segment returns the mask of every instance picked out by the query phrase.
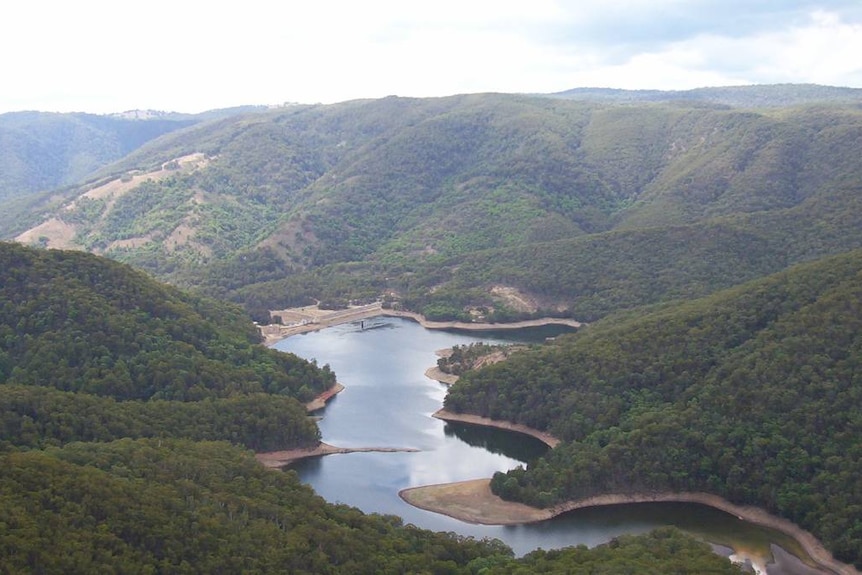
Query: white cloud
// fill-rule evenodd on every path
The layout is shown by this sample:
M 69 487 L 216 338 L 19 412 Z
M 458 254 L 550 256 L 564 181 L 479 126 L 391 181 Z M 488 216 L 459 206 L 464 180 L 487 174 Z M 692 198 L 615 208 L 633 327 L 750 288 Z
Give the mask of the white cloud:
M 862 85 L 862 63 L 857 55 L 862 54 L 862 23 L 846 23 L 833 13 L 818 11 L 812 14 L 810 25 L 794 28 L 784 33 L 771 34 L 764 39 L 764 44 L 771 47 L 772 60 L 775 81 L 798 81 L 797 78 L 805 78 L 809 81 L 822 84 L 849 83 L 858 86 Z M 769 69 L 762 71 L 765 77 L 769 74 Z
M 0 46 L 4 88 L 0 93 L 0 111 L 19 109 L 74 110 L 105 112 L 137 107 L 193 111 L 247 103 L 326 102 L 387 95 L 432 96 L 481 91 L 533 92 L 554 91 L 581 86 L 676 89 L 725 84 L 784 82 L 811 82 L 862 87 L 862 73 L 855 57 L 862 49 L 862 9 L 848 1 L 789 0 L 781 3 L 752 3 L 744 0 L 585 0 L 578 2 L 497 0 L 410 2 L 386 0 L 310 2 L 251 0 L 238 4 L 153 0 L 132 9 L 127 2 L 33 0 L 0 7 Z
M 704 34 L 662 45 L 656 50 L 636 53 L 619 63 L 606 64 L 598 54 L 593 61 L 573 64 L 575 71 L 574 85 L 625 88 L 687 89 L 706 86 L 764 83 L 816 83 L 862 87 L 862 65 L 855 54 L 862 53 L 862 24 L 845 22 L 835 13 L 816 11 L 808 15 L 807 20 L 786 29 L 739 37 L 710 34 Z

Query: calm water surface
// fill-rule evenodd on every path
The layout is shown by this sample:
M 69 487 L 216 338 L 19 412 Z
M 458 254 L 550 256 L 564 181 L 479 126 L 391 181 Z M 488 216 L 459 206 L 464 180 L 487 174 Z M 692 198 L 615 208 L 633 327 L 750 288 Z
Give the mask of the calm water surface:
M 447 387 L 424 376 L 425 370 L 437 363 L 436 350 L 473 342 L 508 343 L 515 341 L 539 341 L 555 333 L 547 328 L 510 333 L 445 332 L 425 329 L 410 320 L 380 317 L 364 321 L 364 330 L 358 322 L 291 337 L 272 346 L 330 366 L 346 389 L 318 413 L 323 441 L 334 445 L 348 447 L 407 447 L 421 450 L 415 453 L 362 453 L 335 455 L 302 461 L 293 466 L 302 480 L 329 501 L 349 504 L 365 511 L 400 515 L 405 522 L 429 529 L 504 540 L 519 556 L 537 548 L 551 549 L 572 545 L 596 546 L 624 533 L 641 533 L 662 525 L 676 525 L 713 541 L 758 555 L 768 555 L 771 542 L 793 550 L 794 544 L 780 534 L 742 522 L 733 516 L 705 506 L 693 504 L 639 504 L 579 510 L 540 524 L 517 526 L 476 526 L 408 505 L 397 494 L 403 488 L 487 477 L 525 463 L 547 449 L 541 442 L 522 435 L 472 426 L 447 424 L 430 416 L 441 407 Z

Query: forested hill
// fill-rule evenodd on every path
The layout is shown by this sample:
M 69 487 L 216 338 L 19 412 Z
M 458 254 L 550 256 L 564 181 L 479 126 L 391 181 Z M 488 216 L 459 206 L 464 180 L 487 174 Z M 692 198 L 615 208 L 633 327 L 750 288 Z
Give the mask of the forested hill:
M 199 439 L 227 439 L 258 449 L 277 449 L 300 445 L 315 445 L 320 435 L 315 425 L 308 421 L 301 403 L 334 384 L 334 374 L 289 354 L 276 352 L 259 345 L 259 334 L 241 310 L 229 305 L 184 294 L 122 264 L 80 252 L 38 250 L 8 243 L 0 244 L 0 441 L 29 446 L 60 444 L 77 440 L 111 440 L 119 437 L 178 436 Z
M 3 573 L 454 573 L 516 573 L 540 564 L 547 572 L 590 573 L 594 568 L 638 570 L 647 565 L 658 572 L 734 574 L 742 572 L 703 544 L 670 529 L 639 537 L 626 537 L 593 551 L 581 548 L 558 554 L 538 553 L 519 561 L 500 541 L 483 541 L 406 526 L 395 516 L 367 515 L 352 507 L 327 503 L 299 482 L 297 475 L 263 468 L 246 448 L 267 450 L 317 444 L 319 431 L 296 399 L 332 383 L 334 374 L 299 359 L 258 345 L 253 327 L 236 308 L 191 296 L 157 283 L 129 267 L 85 253 L 39 250 L 0 242 L 0 555 Z
M 738 503 L 758 505 L 793 521 L 814 533 L 839 559 L 862 567 L 862 483 L 862 370 L 862 250 L 810 263 L 698 300 L 668 305 L 647 314 L 610 317 L 552 345 L 513 355 L 507 361 L 464 374 L 446 398 L 446 408 L 522 423 L 554 433 L 566 441 L 528 468 L 494 476 L 493 488 L 503 497 L 544 505 L 606 492 L 707 491 Z
M 0 114 L 0 202 L 75 184 L 79 184 L 105 166 L 122 158 L 159 136 L 202 122 L 265 110 L 262 106 L 242 106 L 191 114 L 145 110 L 135 110 L 122 113 L 102 115 L 82 113 L 55 113 L 32 111 L 13 112 Z
M 856 153 L 862 132 L 862 114 L 856 104 L 812 103 L 801 106 L 738 108 L 702 103 L 628 103 L 583 101 L 499 94 L 478 94 L 429 99 L 387 98 L 322 106 L 298 106 L 217 121 L 164 136 L 104 171 L 105 179 L 77 191 L 77 197 L 38 214 L 40 225 L 8 226 L 2 232 L 27 243 L 86 249 L 148 269 L 166 280 L 272 310 L 304 285 L 322 285 L 327 292 L 311 295 L 344 299 L 393 293 L 418 311 L 437 316 L 467 314 L 466 308 L 513 312 L 495 288 L 515 288 L 538 307 L 599 316 L 619 307 L 703 293 L 778 270 L 790 263 L 858 247 L 858 202 L 862 163 Z M 626 280 L 610 287 L 610 300 L 578 310 L 583 294 L 599 294 L 608 284 L 590 279 L 577 293 L 567 289 L 573 277 L 593 278 L 590 269 L 618 268 Z M 654 298 L 628 294 L 642 279 L 614 261 L 635 262 L 647 233 L 653 264 L 646 272 Z M 674 275 L 682 237 L 693 253 L 708 254 L 715 265 Z M 785 254 L 786 246 L 796 244 L 792 221 L 804 210 L 807 252 Z M 755 253 L 734 270 L 737 254 L 750 237 Z M 781 85 L 768 91 L 774 101 L 797 88 Z M 568 270 L 557 282 L 547 269 Z M 511 254 L 517 261 L 507 270 L 501 266 Z
M 197 123 L 193 117 L 154 116 L 143 119 L 76 113 L 15 112 L 0 114 L 0 201 L 79 183 L 98 169 L 125 156 L 146 142 L 163 134 Z
M 197 124 L 268 109 L 260 106 L 242 106 L 191 114 L 143 110 L 106 115 L 79 113 L 53 113 L 33 111 L 13 112 L 0 114 L 0 202 L 4 209 L 0 211 L 0 231 L 17 226 L 22 229 L 37 224 L 42 214 L 56 204 L 76 195 L 77 187 L 83 183 L 97 181 L 100 176 L 100 170 L 163 135 Z M 8 234 L 0 232 L 0 237 L 7 238 Z
M 295 473 L 282 473 L 263 468 L 249 454 L 225 443 L 166 440 L 125 440 L 108 443 L 74 444 L 62 449 L 0 454 L 0 551 L 4 573 L 98 573 L 269 574 L 444 573 L 453 575 L 527 573 L 564 573 L 574 575 L 597 573 L 677 573 L 681 575 L 740 575 L 743 571 L 712 551 L 709 546 L 668 528 L 643 536 L 626 536 L 595 549 L 577 548 L 551 552 L 538 551 L 521 560 L 512 559 L 512 551 L 499 541 L 480 540 L 404 526 L 397 516 L 367 515 L 352 507 L 329 504 L 300 483 Z

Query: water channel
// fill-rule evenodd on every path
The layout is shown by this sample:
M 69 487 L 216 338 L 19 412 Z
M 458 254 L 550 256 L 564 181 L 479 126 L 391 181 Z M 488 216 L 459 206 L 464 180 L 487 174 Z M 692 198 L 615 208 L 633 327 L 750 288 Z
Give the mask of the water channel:
M 331 366 L 346 389 L 318 413 L 323 442 L 342 447 L 408 447 L 420 450 L 412 453 L 357 453 L 304 460 L 293 465 L 302 480 L 330 502 L 350 504 L 364 511 L 400 515 L 406 523 L 438 531 L 452 531 L 466 536 L 499 538 L 521 555 L 538 548 L 550 549 L 582 544 L 593 547 L 621 534 L 645 532 L 662 525 L 675 525 L 709 541 L 736 549 L 740 553 L 760 558 L 769 557 L 771 548 L 784 557 L 780 565 L 769 567 L 769 574 L 810 572 L 801 564 L 774 547 L 797 550 L 794 542 L 782 534 L 744 522 L 731 515 L 700 504 L 644 504 L 615 506 L 578 510 L 539 524 L 515 526 L 486 526 L 469 524 L 406 504 L 397 494 L 402 488 L 480 478 L 521 465 L 547 448 L 542 443 L 520 434 L 472 426 L 445 423 L 430 416 L 441 407 L 447 387 L 424 376 L 425 369 L 436 364 L 435 350 L 477 341 L 500 343 L 541 341 L 559 327 L 494 333 L 430 331 L 407 319 L 379 317 L 291 337 L 272 346 Z

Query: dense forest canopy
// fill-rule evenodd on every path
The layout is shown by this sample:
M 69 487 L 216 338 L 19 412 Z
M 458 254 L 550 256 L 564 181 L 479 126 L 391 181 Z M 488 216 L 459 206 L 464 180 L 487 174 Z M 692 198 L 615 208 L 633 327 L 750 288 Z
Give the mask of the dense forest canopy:
M 732 575 L 743 571 L 711 551 L 709 546 L 670 529 L 649 536 L 625 537 L 591 551 L 583 547 L 562 552 L 538 552 L 518 561 L 512 558 L 512 551 L 497 540 L 479 540 L 450 533 L 436 533 L 404 525 L 397 516 L 367 515 L 352 507 L 327 503 L 298 481 L 297 475 L 264 469 L 247 453 L 226 443 L 167 440 L 124 440 L 107 443 L 81 443 L 51 450 L 0 454 L 0 549 L 4 573 L 258 573 L 325 574 L 348 573 L 423 573 L 478 574 L 539 572 L 550 573 L 594 573 L 596 568 L 620 572 Z
M 529 467 L 494 476 L 493 489 L 501 496 L 543 506 L 606 492 L 704 491 L 721 495 L 735 503 L 759 505 L 812 531 L 842 560 L 862 566 L 862 493 L 858 479 L 862 473 L 862 369 L 862 250 L 807 264 L 698 300 L 665 305 L 648 313 L 613 316 L 550 345 L 511 355 L 507 361 L 464 374 L 445 399 L 446 408 L 521 423 L 552 432 L 565 441 Z
M 565 572 L 599 565 L 635 567 L 650 564 L 656 569 L 690 573 L 740 573 L 739 569 L 704 545 L 674 530 L 617 541 L 605 548 L 516 560 L 505 544 L 404 526 L 398 517 L 365 514 L 349 506 L 329 504 L 300 483 L 295 473 L 265 469 L 246 449 L 267 450 L 317 445 L 320 432 L 297 400 L 334 383 L 331 371 L 259 345 L 254 327 L 236 307 L 179 292 L 121 264 L 81 252 L 45 251 L 0 242 L 0 554 L 3 573 L 457 573 L 511 573 L 538 563 L 546 570 Z
M 437 573 L 736 572 L 729 562 L 674 530 L 617 540 L 596 550 L 539 551 L 517 561 L 503 544 L 432 533 L 318 499 L 291 474 L 266 471 L 245 451 L 315 446 L 321 437 L 301 404 L 334 383 L 331 370 L 263 347 L 247 313 L 266 321 L 271 309 L 320 301 L 334 307 L 377 299 L 439 319 L 502 321 L 557 314 L 595 323 L 575 334 L 464 375 L 446 399 L 446 408 L 522 423 L 557 434 L 564 442 L 528 466 L 494 476 L 492 487 L 501 496 L 541 506 L 610 491 L 705 491 L 763 507 L 815 533 L 838 558 L 862 567 L 862 450 L 862 371 L 862 235 L 862 120 L 857 91 L 790 85 L 668 93 L 573 92 L 547 97 L 483 93 L 431 99 L 389 98 L 221 115 L 151 140 L 161 127 L 121 145 L 96 133 L 110 120 L 53 115 L 37 129 L 21 128 L 24 117 L 0 116 L 0 184 L 24 190 L 21 177 L 43 190 L 91 173 L 88 183 L 12 199 L 1 191 L 0 236 L 44 247 L 75 248 L 127 262 L 179 287 L 169 287 L 130 267 L 91 254 L 0 243 L 0 552 L 5 571 L 16 572 L 433 572 Z M 112 153 L 137 150 L 92 174 Z M 43 156 L 37 170 L 22 160 L 22 151 Z
M 105 165 L 120 159 L 147 142 L 163 134 L 192 125 L 198 121 L 190 117 L 161 116 L 144 119 L 76 113 L 48 113 L 31 111 L 0 114 L 0 200 L 28 195 L 78 183 Z
M 180 292 L 124 265 L 80 252 L 37 250 L 9 243 L 0 244 L 0 441 L 17 446 L 40 447 L 78 441 L 107 441 L 124 437 L 176 436 L 197 439 L 224 439 L 257 449 L 276 449 L 318 443 L 319 432 L 300 405 L 334 384 L 336 378 L 327 366 L 317 367 L 297 357 L 262 347 L 257 329 L 237 307 Z

